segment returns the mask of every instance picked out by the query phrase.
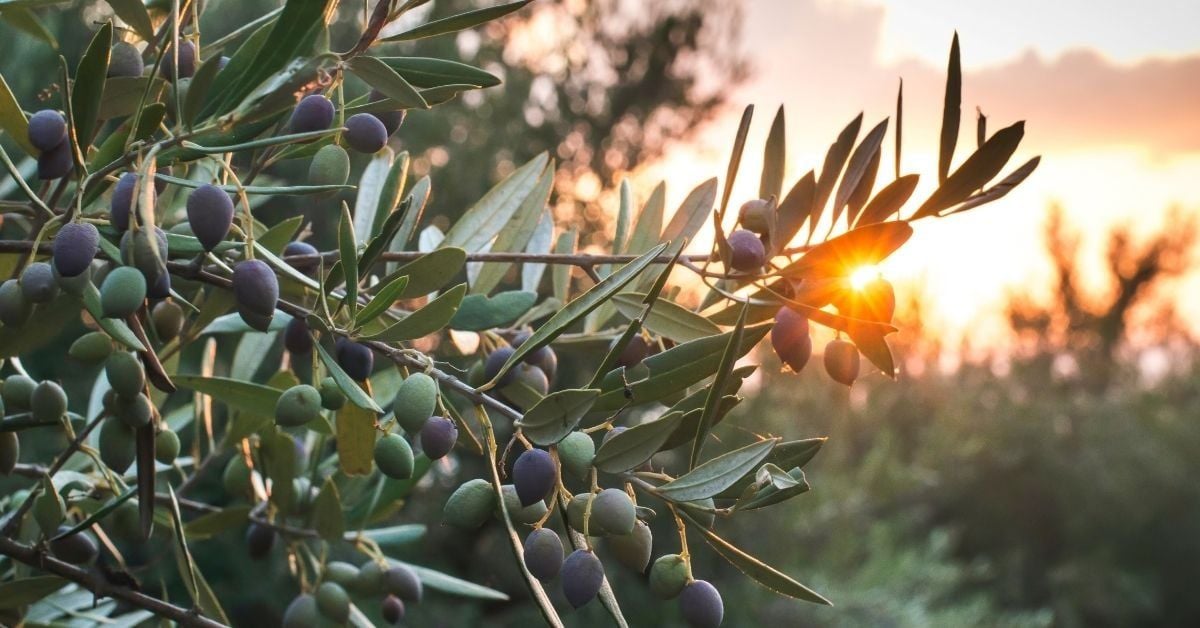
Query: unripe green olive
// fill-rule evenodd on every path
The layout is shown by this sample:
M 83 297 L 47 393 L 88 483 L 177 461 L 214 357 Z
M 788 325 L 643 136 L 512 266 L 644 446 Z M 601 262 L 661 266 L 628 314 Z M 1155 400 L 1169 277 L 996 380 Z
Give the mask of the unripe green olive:
M 489 482 L 482 479 L 473 479 L 459 486 L 446 502 L 443 512 L 443 523 L 463 528 L 474 528 L 483 524 L 491 515 L 496 505 L 496 496 Z

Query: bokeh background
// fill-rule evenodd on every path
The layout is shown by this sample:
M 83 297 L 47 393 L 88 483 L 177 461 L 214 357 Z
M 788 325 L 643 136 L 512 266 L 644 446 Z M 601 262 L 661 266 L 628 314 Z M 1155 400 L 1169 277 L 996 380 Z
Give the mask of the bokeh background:
M 618 180 L 629 176 L 640 201 L 663 179 L 671 208 L 697 183 L 722 174 L 739 117 L 748 103 L 758 108 L 734 202 L 752 195 L 763 141 L 776 106 L 787 108 L 787 185 L 818 164 L 839 129 L 861 110 L 869 123 L 893 114 L 899 80 L 904 84 L 904 170 L 933 179 L 947 50 L 955 30 L 961 36 L 964 77 L 962 143 L 973 138 L 976 106 L 995 128 L 1026 119 L 1026 140 L 1012 164 L 1042 154 L 1036 174 L 1003 201 L 947 220 L 921 222 L 910 245 L 881 268 L 899 289 L 899 382 L 869 373 L 847 393 L 816 367 L 791 375 L 764 352 L 752 395 L 722 430 L 753 430 L 798 438 L 827 434 L 831 439 L 807 470 L 813 492 L 787 504 L 718 524 L 722 534 L 835 600 L 836 608 L 820 608 L 776 597 L 701 550 L 695 570 L 721 587 L 729 626 L 1155 626 L 1200 624 L 1200 599 L 1192 590 L 1200 575 L 1200 387 L 1195 318 L 1200 302 L 1193 247 L 1200 196 L 1200 8 L 1195 2 L 875 0 L 537 0 L 525 10 L 478 31 L 400 46 L 397 53 L 457 57 L 502 76 L 506 84 L 409 118 L 397 141 L 433 179 L 432 224 L 455 217 L 503 175 L 544 149 L 558 159 L 555 218 L 582 230 L 584 245 L 603 252 Z M 475 604 L 435 595 L 411 612 L 413 626 L 524 626 L 537 621 L 496 527 L 471 542 L 435 526 L 428 541 L 403 556 L 512 593 L 513 603 Z M 84 1 L 72 9 L 42 15 L 59 50 L 37 34 L 0 26 L 0 70 L 24 103 L 49 86 L 47 77 L 25 68 L 52 67 L 55 54 L 77 58 L 108 5 Z M 194 553 L 242 625 L 269 625 L 295 591 L 282 571 L 243 559 L 237 534 L 204 542 Z M 626 571 L 614 583 L 634 626 L 680 625 L 676 607 L 651 598 L 637 575 Z M 202 25 L 206 35 L 227 33 L 276 3 L 259 0 L 211 0 Z M 433 0 L 413 20 L 461 12 L 481 1 Z M 436 520 L 437 497 L 407 506 L 399 520 Z M 472 463 L 445 469 L 424 490 L 446 493 Z M 323 238 L 337 202 L 303 208 Z M 607 625 L 596 604 L 566 616 L 572 626 Z M 70 377 L 52 360 L 29 365 L 43 377 Z M 669 527 L 656 525 L 661 551 L 677 551 Z M 298 207 L 278 204 L 262 211 L 294 214 Z M 351 37 L 357 26 L 347 22 L 334 31 Z M 565 369 L 583 357 L 563 353 Z

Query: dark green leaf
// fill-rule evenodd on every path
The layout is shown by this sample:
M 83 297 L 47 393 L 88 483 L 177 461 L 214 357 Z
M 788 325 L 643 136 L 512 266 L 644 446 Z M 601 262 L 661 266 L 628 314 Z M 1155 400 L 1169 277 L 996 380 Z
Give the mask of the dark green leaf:
M 742 355 L 741 346 L 744 335 L 746 314 L 749 308 L 747 303 L 743 308 L 735 327 L 730 333 L 712 383 L 698 424 L 687 469 L 693 469 L 698 464 L 701 453 L 713 424 L 714 418 L 719 411 L 726 386 L 737 361 Z
M 643 363 L 650 372 L 646 378 L 628 383 L 632 398 L 626 398 L 625 384 L 619 369 L 609 372 L 602 381 L 602 395 L 594 409 L 598 411 L 613 411 L 627 404 L 637 405 L 663 399 L 705 379 L 717 371 L 722 354 L 732 332 L 707 337 L 683 343 L 648 358 Z M 743 355 L 755 346 L 770 330 L 771 323 L 746 328 L 738 355 Z
M 505 363 L 492 381 L 487 384 L 489 388 L 513 366 L 527 354 L 548 344 L 572 324 L 609 299 L 637 276 L 668 246 L 664 242 L 619 269 L 560 310 L 538 329 L 522 344 L 514 352 Z
M 408 282 L 408 276 L 401 276 L 392 280 L 377 292 L 368 303 L 358 314 L 355 319 L 355 324 L 359 326 L 364 325 L 389 309 L 398 298 L 399 294 L 402 293 Z
M 517 291 L 506 291 L 491 297 L 484 294 L 473 294 L 464 298 L 449 323 L 449 328 L 466 331 L 481 331 L 501 327 L 516 320 L 533 306 L 537 299 L 537 294 L 533 292 Z
M 873 162 L 878 167 L 878 157 L 887 129 L 889 120 L 885 119 L 879 123 L 867 134 L 849 159 L 845 172 L 837 189 L 832 210 L 832 219 L 835 224 L 842 212 L 870 171 Z M 852 222 L 854 217 L 852 213 L 848 222 Z M 874 177 L 872 172 L 871 177 L 872 182 Z
M 156 40 L 154 28 L 143 0 L 106 0 L 118 17 L 132 28 L 144 41 L 151 42 Z
M 444 59 L 416 57 L 383 57 L 378 59 L 389 66 L 412 85 L 421 88 L 433 88 L 449 85 L 468 84 L 483 87 L 493 87 L 500 84 L 500 79 L 490 73 L 469 65 Z
M 844 168 L 859 133 L 863 117 L 861 112 L 843 129 L 828 150 L 825 157 L 820 174 L 816 181 L 812 204 L 809 215 L 810 235 L 814 231 L 824 212 L 825 207 Z
M 784 108 L 781 104 L 773 121 L 764 150 L 764 158 L 762 174 L 760 179 L 759 198 L 768 199 L 774 196 L 777 200 L 782 197 L 783 180 L 786 164 L 786 141 Z
M 389 275 L 385 282 L 396 276 L 406 275 L 410 277 L 409 283 L 401 295 L 401 298 L 412 298 L 426 295 L 443 287 L 461 271 L 466 261 L 466 253 L 462 248 L 449 247 L 437 249 L 415 260 L 408 263 Z
M 761 487 L 738 500 L 735 506 L 735 510 L 754 510 L 780 503 L 809 491 L 811 487 L 807 481 L 803 470 L 796 468 L 786 474 L 780 471 L 777 475 L 774 470 L 779 468 L 772 466 L 769 471 L 767 464 L 759 472 L 766 470 L 771 474 L 770 483 L 757 483 Z
M 459 247 L 472 252 L 483 250 L 508 222 L 524 200 L 537 185 L 549 161 L 548 155 L 544 152 L 514 171 L 491 189 L 456 221 L 454 225 L 447 233 L 439 248 Z
M 779 439 L 766 439 L 716 457 L 696 467 L 687 473 L 657 488 L 657 493 L 663 497 L 675 502 L 695 501 L 712 497 L 724 490 L 755 468 L 770 452 L 777 443 Z
M 190 389 L 209 396 L 215 400 L 221 402 L 234 409 L 255 414 L 260 416 L 273 417 L 275 406 L 282 391 L 274 388 L 250 382 L 221 377 L 205 377 L 194 375 L 175 375 L 173 381 L 177 386 Z
M 332 478 L 327 478 L 319 492 L 313 506 L 313 527 L 324 540 L 331 541 L 338 540 L 342 537 L 345 530 L 345 523 L 338 489 Z
M 740 168 L 740 164 L 754 110 L 754 105 L 748 105 L 743 112 L 731 151 L 730 158 L 727 169 L 723 192 L 716 218 L 718 224 L 723 221 L 737 175 Z
M 34 576 L 0 583 L 0 609 L 7 610 L 13 610 L 36 602 L 60 589 L 70 582 L 57 576 Z
M 536 444 L 546 446 L 556 443 L 574 430 L 583 416 L 588 412 L 599 395 L 599 391 L 595 389 L 569 389 L 555 392 L 544 397 L 531 408 L 516 424 L 521 430 L 523 434 Z
M 523 7 L 533 0 L 522 0 L 512 3 L 486 7 L 462 13 L 431 21 L 420 26 L 393 36 L 382 39 L 381 42 L 410 41 L 455 32 L 474 27 L 499 18 Z
M 917 210 L 910 220 L 937 214 L 966 200 L 977 190 L 981 188 L 994 178 L 1003 168 L 1017 148 L 1023 136 L 1024 130 L 1024 122 L 1018 122 L 999 131 L 990 138 L 941 184 Z
M 234 185 L 220 185 L 219 188 L 230 193 L 244 192 L 249 195 L 263 194 L 270 195 L 299 195 L 316 194 L 351 189 L 355 188 L 351 185 L 309 185 L 287 186 L 244 186 L 240 189 Z M 197 188 L 206 182 L 179 178 L 167 175 L 156 173 L 155 178 L 170 184 L 190 188 Z
M 765 459 L 763 463 L 786 469 L 802 468 L 817 454 L 826 441 L 826 438 L 812 438 L 779 443 Z M 736 498 L 740 495 L 754 482 L 754 477 L 746 476 L 715 497 L 720 498 Z
M 781 247 L 786 246 L 794 238 L 810 215 L 813 210 L 816 187 L 816 179 L 815 172 L 811 170 L 795 184 L 777 207 L 776 236 Z
M 555 166 L 552 160 L 538 179 L 536 185 L 527 194 L 508 222 L 500 231 L 489 249 L 493 252 L 518 252 L 524 249 L 532 236 L 549 201 L 551 189 L 554 179 Z M 483 264 L 471 285 L 471 293 L 480 295 L 487 294 L 499 284 L 511 266 L 511 262 L 489 262 Z
M 676 411 L 664 415 L 658 419 L 632 427 L 608 439 L 597 451 L 593 464 L 598 470 L 610 473 L 618 473 L 631 470 L 648 461 L 658 451 L 667 439 L 678 427 L 683 418 L 683 413 Z
M 882 189 L 867 205 L 856 221 L 855 228 L 885 221 L 899 210 L 908 201 L 916 187 L 920 175 L 911 174 L 899 177 Z
M 343 201 L 342 206 L 341 220 L 338 227 L 339 259 L 342 265 L 345 282 L 346 291 L 343 302 L 348 305 L 351 318 L 353 319 L 358 309 L 358 253 L 353 221 L 348 207 Z
M 370 410 L 378 414 L 385 413 L 368 394 L 339 366 L 337 362 L 320 343 L 315 343 L 320 359 L 341 390 L 353 404 L 363 409 Z
M 721 329 L 706 318 L 671 301 L 659 299 L 654 305 L 644 323 L 645 327 L 653 333 L 661 335 L 677 342 L 684 342 L 721 333 Z M 636 318 L 641 312 L 645 295 L 641 293 L 627 292 L 613 296 L 613 303 L 621 314 L 627 318 Z
M 416 339 L 441 330 L 453 319 L 459 309 L 466 291 L 466 284 L 459 284 L 437 297 L 421 308 L 403 318 L 383 331 L 368 337 L 367 339 L 388 342 L 397 342 Z
M 0 129 L 4 130 L 11 140 L 21 147 L 31 157 L 38 157 L 39 151 L 28 141 L 28 122 L 19 103 L 12 92 L 4 78 L 0 75 Z
M 112 22 L 103 25 L 93 38 L 77 67 L 71 94 L 75 128 L 75 136 L 82 150 L 91 143 L 104 91 L 113 33 Z
M 685 511 L 682 515 L 693 524 L 693 528 L 701 533 L 715 551 L 745 574 L 760 584 L 777 593 L 788 597 L 825 605 L 833 605 L 829 600 L 783 573 L 752 556 L 723 539 L 710 529 L 699 523 Z
M 427 109 L 429 106 L 417 90 L 403 77 L 385 62 L 377 58 L 363 55 L 355 57 L 348 62 L 348 68 L 357 76 L 369 85 L 385 95 L 403 109 Z
M 940 133 L 938 174 L 940 184 L 945 184 L 949 172 L 959 132 L 961 112 L 961 89 L 962 79 L 961 75 L 959 41 L 957 32 L 954 33 L 948 64 L 942 124 Z
M 1027 178 L 1037 167 L 1040 162 L 1040 156 L 1031 159 L 993 186 L 970 197 L 960 205 L 954 208 L 954 213 L 965 211 L 984 204 L 992 202 L 1001 198 Z

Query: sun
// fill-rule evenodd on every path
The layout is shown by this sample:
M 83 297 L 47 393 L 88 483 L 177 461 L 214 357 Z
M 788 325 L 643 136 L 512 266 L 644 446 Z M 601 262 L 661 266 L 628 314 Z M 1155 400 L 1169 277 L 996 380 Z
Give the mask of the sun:
M 852 288 L 857 291 L 862 291 L 873 281 L 881 275 L 880 269 L 874 265 L 866 265 L 857 268 L 851 272 L 849 280 Z

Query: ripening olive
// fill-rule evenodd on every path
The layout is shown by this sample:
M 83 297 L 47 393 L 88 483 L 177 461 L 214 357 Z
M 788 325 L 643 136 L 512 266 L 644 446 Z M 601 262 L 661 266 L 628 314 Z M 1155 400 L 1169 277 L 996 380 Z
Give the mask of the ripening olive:
M 100 456 L 105 465 L 117 473 L 124 473 L 133 463 L 136 457 L 136 450 L 135 433 L 125 422 L 117 418 L 113 417 L 104 420 L 100 428 L 99 445 Z
M 453 421 L 443 417 L 434 416 L 429 419 L 420 431 L 420 438 L 422 450 L 430 460 L 436 460 L 445 456 L 453 449 L 458 437 L 458 431 Z
M 582 479 L 586 478 L 593 462 L 596 450 L 594 441 L 591 436 L 581 431 L 573 431 L 556 445 L 559 460 L 563 469 L 575 477 Z
M 652 592 L 661 599 L 671 599 L 679 595 L 687 584 L 690 578 L 690 571 L 686 560 L 678 554 L 669 554 L 660 557 L 654 561 L 649 574 L 649 585 Z
M 357 381 L 364 381 L 370 377 L 374 366 L 374 354 L 367 345 L 358 343 L 346 338 L 339 338 L 335 346 L 335 351 L 338 364 L 348 376 Z
M 387 144 L 388 134 L 386 128 L 380 120 L 371 114 L 360 113 L 356 114 L 345 120 L 344 125 L 346 129 L 343 135 L 344 140 L 350 147 L 358 152 L 372 154 L 382 149 Z
M 67 141 L 67 125 L 65 117 L 58 110 L 43 109 L 29 117 L 27 130 L 28 140 L 34 147 L 43 152 L 50 151 Z
M 186 202 L 186 211 L 189 225 L 205 251 L 211 251 L 225 239 L 232 225 L 234 213 L 234 204 L 231 195 L 217 186 L 210 184 L 204 184 L 192 191 Z
M 318 131 L 328 129 L 332 123 L 335 115 L 335 107 L 331 100 L 322 94 L 311 94 L 301 99 L 294 109 L 288 123 L 288 130 L 293 133 L 302 133 Z
M 474 479 L 466 482 L 458 487 L 446 502 L 443 512 L 443 523 L 463 528 L 475 528 L 487 521 L 496 506 L 496 495 L 488 481 L 481 479 Z
M 49 263 L 43 262 L 35 262 L 28 265 L 21 273 L 19 282 L 24 298 L 31 303 L 46 303 L 54 299 L 59 294 L 59 287 L 55 279 L 53 270 Z
M 762 199 L 751 199 L 742 204 L 739 210 L 739 222 L 742 228 L 758 234 L 768 234 L 772 209 L 770 201 Z
M 609 547 L 619 562 L 638 573 L 644 573 L 649 564 L 653 543 L 651 528 L 643 522 L 637 520 L 633 532 L 627 535 L 617 535 L 608 538 Z
M 639 334 L 632 337 L 618 356 L 616 365 L 628 369 L 638 365 L 650 354 L 650 344 L 644 336 Z M 610 350 L 620 339 L 619 337 L 614 339 L 610 345 Z
M 850 342 L 836 338 L 827 344 L 824 354 L 824 363 L 827 373 L 837 382 L 850 387 L 858 377 L 860 368 L 860 357 L 856 346 Z
M 257 331 L 268 331 L 279 296 L 279 285 L 275 274 L 269 266 L 260 260 L 255 259 L 239 262 L 234 268 L 232 279 L 232 286 L 239 313 L 246 324 Z
M 558 478 L 558 469 L 549 453 L 543 450 L 534 448 L 525 451 L 517 459 L 513 467 L 513 482 L 522 506 L 528 506 L 543 500 L 546 496 L 556 485 Z
M 376 442 L 374 450 L 374 459 L 381 472 L 392 479 L 403 480 L 412 477 L 414 469 L 414 459 L 411 447 L 403 437 L 396 434 L 387 434 Z
M 394 135 L 403 122 L 406 116 L 406 111 L 402 109 L 380 112 L 372 112 L 371 115 L 375 116 L 384 126 L 389 137 Z M 378 90 L 372 89 L 369 95 L 370 102 L 374 102 L 388 98 Z
M 685 620 L 693 628 L 718 628 L 723 620 L 724 610 L 722 598 L 716 588 L 705 580 L 694 580 L 685 587 L 679 597 L 679 601 L 681 612 Z
M 145 277 L 137 269 L 127 266 L 122 266 L 111 271 L 105 278 L 100 288 L 101 306 L 105 317 L 124 319 L 136 312 L 146 298 L 147 283 Z
M 266 557 L 271 551 L 274 545 L 276 538 L 276 533 L 272 528 L 251 522 L 247 529 L 246 536 L 247 553 L 250 558 L 254 560 L 259 560 Z
M 49 546 L 52 554 L 62 561 L 78 565 L 91 564 L 99 554 L 99 548 L 91 533 L 85 530 L 50 541 Z M 70 531 L 72 527 L 63 525 L 58 530 L 59 535 Z
M 350 598 L 342 586 L 334 582 L 325 581 L 317 589 L 315 595 L 318 609 L 322 615 L 339 623 L 344 623 L 349 619 L 350 607 Z
M 409 602 L 419 603 L 423 595 L 423 585 L 415 571 L 404 565 L 395 565 L 384 571 L 382 584 L 384 591 L 396 596 L 402 600 Z
M 285 611 L 282 622 L 282 628 L 312 628 L 320 623 L 316 599 L 311 595 L 302 593 L 290 602 Z
M 284 252 L 284 256 L 289 264 L 298 271 L 306 275 L 312 275 L 318 270 L 319 264 L 319 259 L 315 256 L 319 256 L 319 252 L 313 245 L 300 241 L 294 241 L 288 243 L 285 247 Z M 296 256 L 313 256 L 306 259 L 292 259 Z
M 779 357 L 792 371 L 797 372 L 801 371 L 811 358 L 812 348 L 808 319 L 794 310 L 786 306 L 780 308 L 775 317 L 775 323 L 771 331 L 771 343 L 775 352 Z
M 275 419 L 277 424 L 284 427 L 298 427 L 306 424 L 320 416 L 321 406 L 321 397 L 319 391 L 310 385 L 304 384 L 299 384 L 284 391 L 278 399 L 275 408 Z
M 557 355 L 548 344 L 536 350 L 529 353 L 522 359 L 526 363 L 538 367 L 546 376 L 548 380 L 554 380 L 557 370 Z M 529 332 L 522 332 L 513 338 L 512 345 L 515 348 L 519 348 L 528 340 L 531 335 Z
M 344 406 L 346 400 L 343 392 L 332 377 L 325 377 L 320 384 L 320 389 L 321 403 L 322 407 L 328 410 L 337 410 Z
M 610 535 L 622 535 L 632 533 L 636 519 L 636 509 L 629 495 L 621 490 L 613 488 L 603 490 L 596 495 L 592 505 L 590 527 Z
M 584 549 L 573 551 L 565 560 L 560 571 L 564 595 L 573 608 L 579 608 L 591 601 L 597 594 L 604 581 L 604 573 L 602 564 L 592 551 Z
M 405 614 L 405 610 L 404 603 L 397 597 L 393 595 L 387 595 L 381 604 L 381 617 L 387 622 L 391 624 L 396 624 L 404 618 Z
M 55 269 L 63 277 L 75 277 L 84 272 L 90 265 L 98 250 L 99 240 L 99 233 L 96 227 L 90 223 L 68 223 L 59 230 L 53 242 L 53 257 Z
M 541 520 L 549 509 L 544 501 L 539 501 L 526 507 L 521 504 L 514 485 L 509 484 L 501 486 L 501 499 L 497 500 L 496 517 L 503 521 L 503 514 L 500 509 L 501 503 L 513 522 L 526 525 L 531 525 Z
M 194 75 L 196 67 L 196 46 L 190 41 L 184 41 L 178 48 L 178 55 L 174 53 L 173 47 L 167 47 L 164 51 L 160 60 L 159 71 L 162 77 L 169 81 L 174 81 L 177 76 L 181 78 L 188 78 Z
M 18 410 L 29 410 L 33 392 L 37 385 L 35 381 L 26 375 L 14 374 L 5 378 L 2 390 L 2 396 L 4 404 L 9 411 Z
M 29 318 L 32 313 L 33 304 L 29 302 L 21 290 L 18 280 L 14 279 L 9 279 L 0 284 L 0 322 L 7 326 L 18 327 L 24 324 Z
M 66 413 L 68 400 L 66 394 L 58 383 L 46 380 L 36 386 L 31 396 L 30 408 L 33 418 L 38 422 L 56 422 Z
M 14 469 L 19 459 L 20 449 L 19 439 L 16 432 L 0 432 L 0 475 L 9 475 Z
M 50 180 L 62 178 L 69 174 L 74 168 L 74 158 L 70 140 L 65 140 L 56 146 L 41 153 L 38 158 L 37 163 L 38 178 L 42 180 Z
M 492 381 L 499 374 L 501 369 L 509 358 L 516 351 L 512 348 L 506 346 L 498 348 L 488 355 L 484 363 L 484 377 L 485 381 Z M 513 382 L 515 378 L 515 373 L 510 368 L 497 383 L 497 386 L 503 387 Z
M 144 71 L 144 64 L 141 53 L 137 48 L 128 42 L 118 41 L 111 47 L 107 78 L 128 77 L 141 77 Z
M 252 485 L 250 469 L 241 453 L 237 453 L 228 460 L 223 472 L 222 480 L 226 493 L 232 497 L 244 497 L 250 494 Z
M 125 172 L 114 186 L 110 204 L 110 222 L 113 227 L 122 232 L 126 231 L 129 227 L 131 212 L 135 191 L 140 176 L 132 172 Z M 151 197 L 157 199 L 157 194 Z M 153 206 L 150 211 L 153 212 Z
M 564 555 L 564 549 L 559 535 L 552 530 L 545 528 L 539 528 L 532 531 L 524 542 L 524 562 L 528 570 L 534 577 L 543 582 L 548 582 L 558 575 L 563 565 Z
M 325 564 L 324 579 L 346 587 L 350 586 L 357 578 L 360 570 L 354 565 L 340 561 L 332 561 Z
M 111 354 L 105 362 L 105 371 L 109 384 L 117 394 L 126 397 L 132 397 L 142 392 L 145 385 L 145 373 L 140 360 L 133 352 L 119 351 Z
M 185 315 L 181 306 L 173 301 L 161 301 L 155 305 L 151 312 L 151 316 L 156 335 L 163 342 L 176 338 L 182 330 L 185 320 Z
M 740 229 L 730 234 L 727 240 L 730 251 L 730 266 L 735 270 L 746 272 L 756 271 L 766 263 L 766 250 L 758 235 L 748 230 Z
M 435 380 L 425 373 L 417 372 L 408 376 L 400 385 L 392 405 L 394 415 L 399 425 L 409 434 L 417 434 L 432 415 L 435 409 L 437 400 L 437 386 Z
M 363 594 L 378 594 L 382 589 L 383 583 L 384 569 L 378 561 L 370 560 L 359 567 L 357 576 L 351 586 L 356 592 Z
M 178 435 L 169 428 L 165 428 L 157 433 L 155 440 L 155 458 L 160 464 L 169 465 L 173 464 L 180 451 L 180 441 Z
M 149 424 L 153 417 L 153 410 L 148 397 L 143 392 L 130 397 L 126 397 L 118 394 L 115 399 L 112 410 L 112 414 L 123 421 L 133 429 L 137 429 Z
M 306 320 L 302 317 L 294 317 L 288 323 L 284 331 L 284 347 L 294 356 L 304 356 L 311 353 L 313 346 L 313 340 Z
M 350 159 L 347 152 L 341 146 L 334 144 L 329 144 L 318 150 L 310 163 L 308 173 L 308 185 L 343 185 L 347 182 L 351 168 Z

